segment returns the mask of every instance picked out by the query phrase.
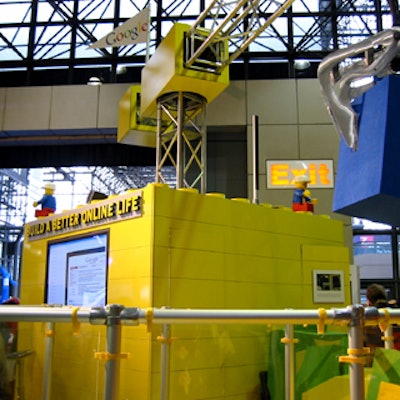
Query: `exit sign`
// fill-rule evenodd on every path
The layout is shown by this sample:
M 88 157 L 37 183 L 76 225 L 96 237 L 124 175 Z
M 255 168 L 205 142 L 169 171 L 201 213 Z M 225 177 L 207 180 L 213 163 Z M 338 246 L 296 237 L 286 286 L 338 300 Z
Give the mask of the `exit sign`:
M 267 188 L 271 189 L 290 188 L 294 188 L 294 180 L 297 175 L 307 175 L 310 181 L 307 187 L 314 188 L 333 188 L 334 186 L 333 178 L 334 174 L 333 169 L 333 160 L 277 160 L 273 161 L 266 161 L 267 183 Z

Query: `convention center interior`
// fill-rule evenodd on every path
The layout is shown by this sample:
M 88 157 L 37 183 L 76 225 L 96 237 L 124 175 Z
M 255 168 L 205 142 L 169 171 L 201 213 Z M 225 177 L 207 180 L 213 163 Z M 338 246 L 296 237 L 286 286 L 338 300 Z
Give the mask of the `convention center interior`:
M 0 400 L 400 400 L 400 179 L 400 114 L 397 106 L 400 90 L 400 10 L 396 0 L 0 0 Z

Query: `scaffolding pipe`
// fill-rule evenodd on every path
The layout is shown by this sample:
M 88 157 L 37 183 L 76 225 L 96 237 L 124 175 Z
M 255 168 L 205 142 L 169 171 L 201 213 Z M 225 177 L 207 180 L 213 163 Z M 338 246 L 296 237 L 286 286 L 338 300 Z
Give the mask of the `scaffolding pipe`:
M 152 311 L 152 322 L 156 324 L 188 324 L 192 323 L 201 324 L 213 324 L 217 323 L 222 324 L 240 323 L 247 324 L 315 324 L 319 322 L 320 318 L 320 314 L 318 310 L 205 310 L 200 309 L 196 310 L 190 309 L 165 309 L 153 308 Z M 338 321 L 338 314 L 340 318 L 344 323 L 349 322 L 351 317 L 346 309 L 339 314 L 337 309 L 326 310 L 326 317 L 324 320 L 326 324 L 332 323 Z M 138 309 L 138 320 L 140 324 L 147 324 L 149 309 Z
M 117 400 L 119 393 L 119 383 L 121 348 L 121 320 L 120 316 L 124 306 L 118 305 L 110 305 L 108 309 L 107 324 L 107 353 L 105 359 L 105 368 L 106 372 L 105 387 L 105 400 Z
M 349 370 L 350 392 L 350 398 L 353 400 L 365 400 L 364 375 L 365 354 L 364 345 L 364 337 L 363 333 L 364 325 L 364 307 L 360 304 L 355 306 L 348 306 L 352 316 L 350 322 L 348 336 L 349 347 L 348 351 L 349 357 Z
M 365 308 L 361 305 L 351 306 L 339 309 L 296 310 L 200 310 L 153 308 L 142 309 L 138 308 L 125 308 L 120 305 L 111 305 L 104 307 L 81 308 L 77 307 L 15 306 L 11 305 L 6 307 L 0 307 L 0 321 L 49 322 L 70 322 L 76 327 L 82 322 L 99 325 L 107 325 L 107 353 L 103 356 L 106 361 L 106 375 L 105 400 L 113 400 L 117 399 L 119 387 L 119 360 L 124 357 L 120 354 L 121 336 L 121 324 L 131 325 L 148 324 L 188 324 L 192 323 L 201 324 L 227 324 L 236 323 L 255 324 L 316 324 L 319 332 L 323 332 L 326 324 L 349 326 L 349 343 L 348 356 L 341 357 L 339 361 L 349 363 L 350 391 L 350 399 L 355 400 L 364 400 L 364 367 L 366 351 L 363 346 L 363 330 L 365 325 L 390 324 L 400 324 L 400 309 L 378 309 L 374 307 Z M 286 334 L 288 343 L 294 345 L 292 327 L 288 327 Z M 293 388 L 294 372 L 288 371 L 288 381 Z
M 258 164 L 259 156 L 258 158 L 259 149 L 258 151 L 259 145 L 259 129 L 258 116 L 253 114 L 252 119 L 252 154 L 253 176 L 253 193 L 252 204 L 259 204 L 259 177 L 258 172 L 259 174 Z
M 204 309 L 183 309 L 141 308 L 129 307 L 124 309 L 120 316 L 122 324 L 136 325 L 149 323 L 148 314 L 152 313 L 151 322 L 155 324 L 213 324 L 217 323 L 224 324 L 238 323 L 249 324 L 318 324 L 321 320 L 321 310 L 292 310 L 230 310 L 218 309 L 214 310 Z M 107 309 L 103 307 L 59 307 L 37 306 L 9 305 L 5 307 L 0 307 L 0 321 L 20 322 L 59 322 L 66 323 L 71 322 L 88 323 L 98 325 L 105 325 L 107 321 Z M 388 321 L 392 324 L 400 324 L 400 309 L 378 309 L 368 306 L 365 310 L 365 325 L 378 325 L 380 321 Z M 352 318 L 351 310 L 347 308 L 337 309 L 333 308 L 329 310 L 324 310 L 323 321 L 325 325 L 348 325 Z
M 46 322 L 46 329 L 45 336 L 46 334 L 45 345 L 45 356 L 44 367 L 43 400 L 47 400 L 51 399 L 51 375 L 53 356 L 54 327 L 54 322 Z
M 75 321 L 85 323 L 91 323 L 91 317 L 92 309 L 88 308 L 82 308 L 78 307 L 74 308 L 68 307 L 58 307 L 36 306 L 7 305 L 9 306 L 0 308 L 0 321 L 19 322 L 19 321 L 28 322 L 59 322 L 66 323 Z M 105 316 L 103 322 L 105 325 Z
M 169 400 L 169 389 L 170 367 L 170 349 L 171 343 L 170 324 L 164 324 L 162 330 L 162 337 L 160 338 L 161 342 L 161 379 L 160 400 Z
M 151 322 L 155 324 L 213 324 L 217 323 L 224 324 L 240 323 L 247 324 L 318 324 L 323 320 L 324 325 L 338 325 L 347 326 L 353 317 L 350 307 L 338 309 L 323 310 L 323 316 L 321 316 L 321 309 L 307 310 L 286 310 L 235 310 L 217 309 L 213 310 L 205 309 L 174 309 L 125 307 L 121 313 L 120 318 L 122 324 L 132 325 L 145 324 L 149 323 L 149 314 L 151 314 Z M 5 307 L 0 307 L 0 321 L 20 322 L 58 322 L 66 323 L 70 322 L 87 323 L 98 325 L 107 325 L 107 310 L 113 306 L 101 307 L 59 307 L 37 306 L 9 305 Z M 377 309 L 373 307 L 366 307 L 364 316 L 366 325 L 378 325 L 380 321 L 385 321 L 391 324 L 400 324 L 400 309 Z
M 285 400 L 295 400 L 295 376 L 294 353 L 294 346 L 295 342 L 294 335 L 294 329 L 293 325 L 287 324 L 285 330 L 285 337 L 282 341 L 285 345 Z
M 162 126 L 162 104 L 158 100 L 157 105 L 157 125 L 156 146 L 156 171 L 155 182 L 158 183 L 164 183 L 161 178 L 162 177 L 162 173 L 161 169 L 162 167 L 161 160 L 162 154 L 161 150 L 162 142 L 161 138 Z

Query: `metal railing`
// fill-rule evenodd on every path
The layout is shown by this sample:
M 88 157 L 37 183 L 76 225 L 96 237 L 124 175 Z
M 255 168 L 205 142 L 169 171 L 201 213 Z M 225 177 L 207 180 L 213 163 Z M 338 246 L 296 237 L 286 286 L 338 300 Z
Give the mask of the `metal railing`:
M 53 334 L 52 336 L 53 323 L 72 323 L 74 331 L 78 331 L 80 322 L 95 325 L 105 325 L 107 329 L 107 352 L 97 354 L 96 357 L 105 360 L 105 381 L 104 400 L 117 400 L 119 391 L 119 376 L 120 360 L 126 356 L 121 353 L 121 325 L 135 326 L 146 324 L 149 331 L 154 324 L 162 325 L 161 350 L 161 400 L 168 400 L 170 336 L 170 325 L 185 324 L 241 324 L 286 325 L 285 336 L 282 340 L 285 346 L 285 373 L 286 387 L 285 400 L 294 400 L 294 347 L 296 340 L 293 336 L 293 324 L 316 325 L 318 334 L 323 334 L 327 325 L 348 327 L 348 354 L 339 358 L 339 362 L 349 363 L 350 396 L 351 400 L 365 400 L 364 377 L 364 366 L 369 349 L 364 347 L 364 326 L 369 325 L 379 325 L 382 330 L 387 348 L 393 348 L 391 324 L 400 324 L 400 309 L 380 309 L 358 305 L 352 305 L 345 308 L 327 310 L 323 308 L 311 310 L 210 310 L 202 309 L 196 310 L 161 308 L 135 308 L 114 304 L 109 306 L 88 308 L 82 307 L 15 306 L 0 307 L 0 321 L 19 322 L 46 322 L 47 326 L 43 400 L 49 400 L 51 382 L 50 378 Z

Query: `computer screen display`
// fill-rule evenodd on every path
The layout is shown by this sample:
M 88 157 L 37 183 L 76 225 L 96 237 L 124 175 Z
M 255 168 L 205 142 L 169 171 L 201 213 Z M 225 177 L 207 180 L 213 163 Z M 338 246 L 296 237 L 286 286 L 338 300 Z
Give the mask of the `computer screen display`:
M 361 294 L 360 297 L 360 304 L 365 305 L 367 304 L 367 298 L 365 294 Z
M 72 306 L 105 306 L 107 298 L 108 245 L 109 241 L 109 230 L 91 233 L 48 242 L 47 257 L 47 273 L 46 282 L 45 303 L 50 304 L 56 304 Z

